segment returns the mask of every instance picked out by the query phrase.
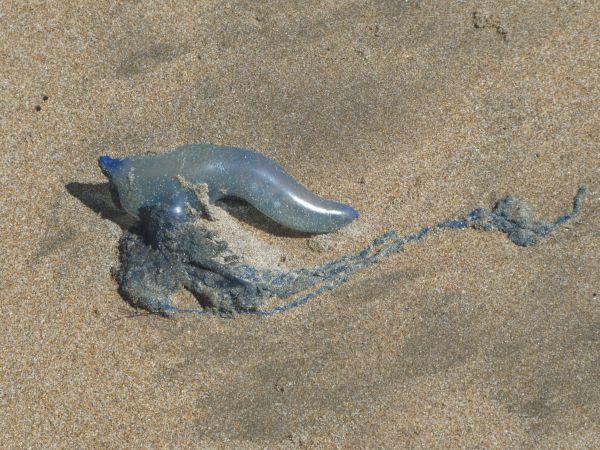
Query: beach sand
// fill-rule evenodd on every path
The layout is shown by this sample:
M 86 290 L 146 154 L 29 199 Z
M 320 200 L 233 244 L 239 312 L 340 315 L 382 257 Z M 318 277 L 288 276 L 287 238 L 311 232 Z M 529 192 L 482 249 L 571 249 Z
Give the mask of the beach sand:
M 356 1 L 204 2 L 6 1 L 0 3 L 0 447 L 151 447 L 295 448 L 370 447 L 591 447 L 600 445 L 600 54 L 598 1 Z M 541 217 L 551 219 L 569 210 L 577 187 L 586 183 L 591 190 L 578 217 L 536 246 L 518 248 L 504 234 L 471 230 L 437 233 L 299 308 L 273 317 L 185 317 L 166 319 L 133 309 L 119 294 L 110 269 L 117 264 L 119 236 L 132 222 L 112 204 L 108 186 L 97 165 L 97 157 L 155 153 L 197 141 L 253 148 L 276 160 L 307 187 L 324 197 L 349 203 L 362 213 L 353 231 L 340 240 L 273 233 L 255 213 L 247 227 L 300 265 L 314 265 L 354 251 L 390 228 L 409 233 L 511 194 L 528 201 Z

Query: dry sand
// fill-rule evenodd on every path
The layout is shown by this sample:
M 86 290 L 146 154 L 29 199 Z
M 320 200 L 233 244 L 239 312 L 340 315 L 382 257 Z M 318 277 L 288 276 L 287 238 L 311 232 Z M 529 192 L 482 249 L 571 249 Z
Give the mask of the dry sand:
M 0 2 L 0 359 L 0 447 L 444 447 L 448 446 L 589 447 L 600 444 L 600 112 L 600 4 L 597 0 L 531 1 L 212 1 L 148 2 L 7 0 Z M 509 193 L 526 199 L 548 219 L 566 210 L 579 184 L 588 184 L 591 191 L 581 216 L 535 247 L 519 248 L 501 234 L 470 230 L 438 234 L 352 279 L 347 285 L 289 313 L 267 318 L 163 318 L 138 313 L 122 300 L 109 270 L 117 263 L 117 240 L 129 220 L 115 209 L 95 159 L 101 154 L 122 155 L 155 152 L 194 141 L 250 147 L 267 154 L 319 195 L 353 204 L 362 214 L 362 230 L 354 241 L 332 246 L 300 236 L 272 233 L 255 217 L 255 232 L 293 258 L 314 264 L 354 250 L 388 228 L 408 232 L 481 206 Z

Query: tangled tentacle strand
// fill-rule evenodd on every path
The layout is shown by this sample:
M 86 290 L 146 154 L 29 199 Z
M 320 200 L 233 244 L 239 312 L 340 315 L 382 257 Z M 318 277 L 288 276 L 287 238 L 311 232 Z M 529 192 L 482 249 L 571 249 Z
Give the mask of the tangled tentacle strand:
M 463 218 L 447 220 L 404 236 L 393 230 L 377 238 L 360 251 L 317 267 L 285 271 L 279 270 L 263 270 L 241 262 L 242 258 L 220 258 L 228 248 L 226 242 L 219 241 L 214 233 L 200 229 L 177 216 L 172 216 L 167 208 L 153 207 L 144 219 L 144 236 L 126 234 L 121 243 L 121 264 L 118 276 L 121 292 L 133 305 L 161 314 L 228 315 L 234 313 L 267 316 L 290 310 L 306 303 L 325 292 L 340 288 L 355 272 L 369 268 L 403 249 L 406 244 L 422 240 L 432 232 L 473 228 L 505 233 L 517 246 L 528 246 L 549 235 L 579 213 L 588 188 L 582 186 L 574 197 L 572 210 L 551 222 L 535 221 L 530 207 L 521 200 L 510 196 L 499 200 L 491 211 L 481 208 L 473 210 Z M 170 303 L 169 297 L 183 287 L 196 295 L 204 308 L 179 308 Z M 273 297 L 293 300 L 271 309 L 260 309 L 265 301 Z

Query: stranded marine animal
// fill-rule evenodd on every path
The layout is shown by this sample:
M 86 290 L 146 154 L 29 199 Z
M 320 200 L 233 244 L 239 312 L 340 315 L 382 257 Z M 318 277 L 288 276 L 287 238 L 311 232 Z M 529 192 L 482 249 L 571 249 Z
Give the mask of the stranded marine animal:
M 317 267 L 296 269 L 259 268 L 246 262 L 243 255 L 235 253 L 231 247 L 207 221 L 213 220 L 211 212 L 212 202 L 226 195 L 234 195 L 246 200 L 268 216 L 291 228 L 312 232 L 326 232 L 338 229 L 356 218 L 357 212 L 349 206 L 321 199 L 300 185 L 273 161 L 253 151 L 206 145 L 181 147 L 163 155 L 115 159 L 105 156 L 99 158 L 100 166 L 111 182 L 124 209 L 139 219 L 139 230 L 124 233 L 120 245 L 120 265 L 116 274 L 122 295 L 132 304 L 155 313 L 167 315 L 175 313 L 226 314 L 238 313 L 268 315 L 287 310 L 305 303 L 323 292 L 339 287 L 355 272 L 371 267 L 390 255 L 403 250 L 405 244 L 423 239 L 427 234 L 448 229 L 473 228 L 502 231 L 518 246 L 532 245 L 578 214 L 587 188 L 581 187 L 576 194 L 571 211 L 552 222 L 535 221 L 530 207 L 520 200 L 509 196 L 498 201 L 491 212 L 480 207 L 462 218 L 449 220 L 422 228 L 419 232 L 403 236 L 392 230 L 379 237 L 361 251 Z M 195 295 L 202 307 L 197 309 L 178 308 L 171 303 L 172 296 L 181 289 L 186 289 Z M 270 309 L 261 309 L 265 302 L 274 297 L 288 302 Z

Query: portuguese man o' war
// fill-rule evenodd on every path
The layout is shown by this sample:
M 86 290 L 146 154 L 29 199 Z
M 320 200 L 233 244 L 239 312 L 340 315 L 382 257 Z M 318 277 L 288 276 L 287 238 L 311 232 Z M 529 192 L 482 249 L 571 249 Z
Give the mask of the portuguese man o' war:
M 99 165 L 116 189 L 122 208 L 133 216 L 139 218 L 139 210 L 161 204 L 170 207 L 179 214 L 185 214 L 186 204 L 199 211 L 196 187 L 204 183 L 208 188 L 208 198 L 211 204 L 225 197 L 237 197 L 249 203 L 264 214 L 282 225 L 298 231 L 310 233 L 326 233 L 340 229 L 358 217 L 358 213 L 350 206 L 318 197 L 299 183 L 274 161 L 255 151 L 231 147 L 203 144 L 182 146 L 164 154 L 114 159 L 108 156 L 99 157 Z
M 166 316 L 179 313 L 228 315 L 236 313 L 266 316 L 285 311 L 304 304 L 324 292 L 338 288 L 354 273 L 371 267 L 386 258 L 403 250 L 407 243 L 422 240 L 428 233 L 471 228 L 498 231 L 506 234 L 513 243 L 520 246 L 532 245 L 578 214 L 588 189 L 583 185 L 576 193 L 571 211 L 550 222 L 535 220 L 531 208 L 524 202 L 511 196 L 498 200 L 491 211 L 481 208 L 475 209 L 462 218 L 447 220 L 402 237 L 395 229 L 382 235 L 358 252 L 312 268 L 286 269 L 258 267 L 248 263 L 242 254 L 237 254 L 214 226 L 207 226 L 211 218 L 209 201 L 222 194 L 210 195 L 212 179 L 204 178 L 192 190 L 183 179 L 182 189 L 170 183 L 165 174 L 176 179 L 183 176 L 167 157 L 151 156 L 115 160 L 101 157 L 99 163 L 116 190 L 123 207 L 139 218 L 139 229 L 126 232 L 120 242 L 120 265 L 115 273 L 122 296 L 134 306 Z M 183 288 L 191 292 L 202 308 L 180 308 L 172 304 L 172 297 Z M 289 183 L 296 182 L 279 167 L 261 159 L 258 163 L 261 167 L 277 168 L 277 176 Z M 254 188 L 253 195 L 269 195 L 273 193 L 263 186 Z M 275 297 L 280 305 L 267 309 L 262 307 Z M 124 170 L 118 166 L 135 167 L 115 176 L 114 171 Z M 197 160 L 185 157 L 178 167 Z M 264 206 L 263 199 L 252 197 L 253 202 Z M 177 157 L 183 157 L 187 151 L 181 150 Z M 312 201 L 324 201 L 315 196 Z M 287 214 L 272 214 L 278 218 Z M 174 204 L 173 198 L 183 202 Z M 158 184 L 151 185 L 154 178 Z

